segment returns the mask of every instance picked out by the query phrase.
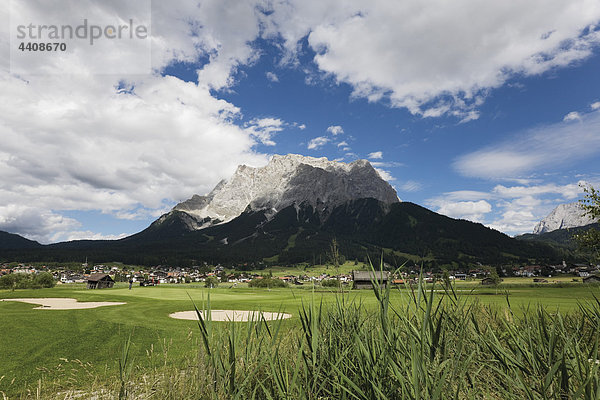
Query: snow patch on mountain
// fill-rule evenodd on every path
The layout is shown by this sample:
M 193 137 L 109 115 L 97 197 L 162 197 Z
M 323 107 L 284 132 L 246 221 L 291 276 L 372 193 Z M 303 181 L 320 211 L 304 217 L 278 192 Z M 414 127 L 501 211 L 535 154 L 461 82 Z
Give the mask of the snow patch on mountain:
M 539 222 L 535 227 L 533 231 L 534 234 L 539 234 L 549 232 L 560 229 L 565 229 L 583 226 L 596 222 L 596 220 L 588 216 L 584 216 L 584 210 L 579 203 L 575 202 L 573 203 L 561 204 L 554 209 L 550 214 Z
M 191 198 L 175 206 L 173 210 L 183 211 L 198 219 L 210 218 L 214 223 L 227 222 L 238 216 L 246 210 L 253 211 L 268 210 L 267 216 L 291 205 L 309 204 L 318 211 L 323 212 L 348 201 L 363 198 L 374 198 L 388 204 L 399 202 L 396 192 L 377 172 L 367 160 L 359 160 L 349 163 L 330 161 L 326 158 L 316 158 L 300 155 L 290 154 L 285 156 L 275 155 L 266 166 L 258 168 L 241 165 L 230 179 L 221 181 L 210 193 L 204 196 L 195 195 Z

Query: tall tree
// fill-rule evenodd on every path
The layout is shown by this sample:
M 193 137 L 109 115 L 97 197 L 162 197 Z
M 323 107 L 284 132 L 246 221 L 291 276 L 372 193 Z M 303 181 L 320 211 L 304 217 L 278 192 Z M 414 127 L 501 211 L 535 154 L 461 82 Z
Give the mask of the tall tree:
M 584 198 L 579 201 L 584 211 L 584 215 L 589 216 L 595 219 L 600 219 L 600 192 L 590 185 L 583 187 L 584 193 Z M 595 261 L 600 261 L 600 231 L 594 228 L 590 228 L 584 232 L 575 236 L 575 237 L 581 248 L 590 251 Z
M 339 268 L 340 264 L 340 255 L 339 250 L 338 243 L 336 238 L 333 238 L 330 245 L 330 254 L 329 254 L 331 262 L 335 268 Z

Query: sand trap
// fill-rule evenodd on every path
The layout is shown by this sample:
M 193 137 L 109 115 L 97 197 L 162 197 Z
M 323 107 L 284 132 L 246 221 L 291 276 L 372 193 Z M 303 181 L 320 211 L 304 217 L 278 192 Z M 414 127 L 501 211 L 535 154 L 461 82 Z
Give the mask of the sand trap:
M 25 298 L 23 299 L 2 299 L 1 301 L 15 301 L 33 304 L 37 304 L 41 306 L 33 309 L 56 310 L 88 309 L 106 306 L 127 304 L 124 302 L 79 302 L 75 299 L 69 298 Z
M 270 321 L 271 320 L 284 319 L 291 318 L 292 314 L 265 312 L 233 310 L 211 310 L 211 317 L 212 321 L 226 321 L 245 322 L 251 320 L 255 320 L 262 319 L 261 316 L 266 320 Z M 170 318 L 189 320 L 199 320 L 196 311 L 183 311 L 181 312 L 176 312 L 169 315 Z M 202 315 L 204 319 L 204 311 L 201 311 Z

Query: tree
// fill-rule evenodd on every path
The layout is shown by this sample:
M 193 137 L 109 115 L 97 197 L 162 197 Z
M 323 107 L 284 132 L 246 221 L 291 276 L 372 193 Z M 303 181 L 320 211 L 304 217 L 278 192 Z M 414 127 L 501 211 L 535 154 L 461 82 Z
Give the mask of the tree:
M 55 286 L 56 282 L 54 278 L 51 273 L 47 272 L 42 272 L 38 274 L 37 274 L 34 279 L 34 284 L 40 286 L 44 288 L 51 288 Z
M 213 288 L 218 286 L 219 280 L 214 276 L 207 276 L 205 280 L 205 287 L 209 288 Z
M 0 288 L 5 289 L 10 289 L 13 291 L 15 290 L 17 281 L 16 276 L 16 274 L 8 274 L 0 277 Z
M 492 280 L 494 286 L 496 286 L 500 284 L 502 280 L 499 275 L 496 268 L 492 267 L 486 267 L 485 269 L 488 273 L 488 274 L 487 278 Z
M 590 185 L 583 187 L 584 193 L 584 198 L 579 201 L 580 204 L 584 211 L 583 215 L 588 216 L 594 219 L 600 219 L 600 192 Z M 582 233 L 575 235 L 575 238 L 581 248 L 590 252 L 593 258 L 600 261 L 600 231 L 594 228 L 591 228 Z
M 329 257 L 330 255 L 330 260 L 334 267 L 337 268 L 340 266 L 340 256 L 338 244 L 336 238 L 333 238 L 330 245 L 330 252 Z
M 450 274 L 447 266 L 443 266 L 442 269 L 442 281 L 444 286 L 448 289 L 453 285 L 451 285 Z
M 580 204 L 584 210 L 584 214 L 594 219 L 600 219 L 600 192 L 590 185 L 583 188 L 585 194 L 583 199 L 579 201 Z

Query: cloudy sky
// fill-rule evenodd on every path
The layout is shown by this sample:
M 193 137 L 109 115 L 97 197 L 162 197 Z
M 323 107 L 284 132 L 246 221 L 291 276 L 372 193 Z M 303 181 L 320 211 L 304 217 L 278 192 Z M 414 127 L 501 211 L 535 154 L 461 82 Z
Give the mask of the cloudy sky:
M 511 235 L 527 232 L 557 205 L 581 198 L 581 183 L 600 184 L 600 4 L 597 0 L 455 1 L 386 0 L 158 1 L 79 0 L 67 7 L 68 0 L 19 0 L 0 4 L 0 179 L 0 230 L 17 233 L 44 243 L 83 238 L 116 238 L 139 231 L 181 200 L 210 191 L 219 180 L 232 174 L 238 164 L 263 166 L 273 154 L 295 153 L 345 161 L 367 158 L 396 189 L 401 200 L 415 202 L 445 215 L 477 221 Z M 26 21 L 41 24 L 80 24 L 83 20 L 130 21 L 147 25 L 151 34 L 137 48 L 101 38 L 93 45 L 71 42 L 66 52 L 47 53 L 18 52 L 15 23 Z

